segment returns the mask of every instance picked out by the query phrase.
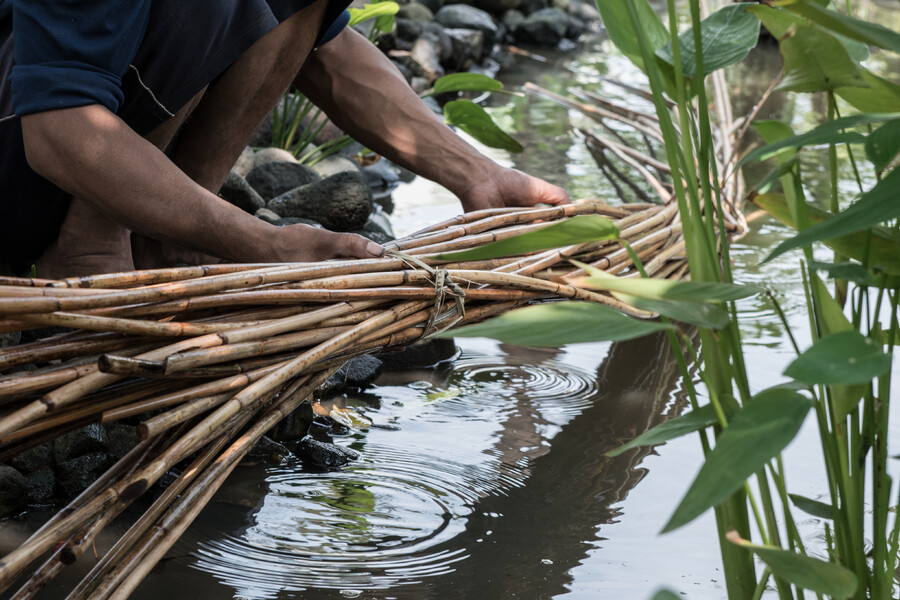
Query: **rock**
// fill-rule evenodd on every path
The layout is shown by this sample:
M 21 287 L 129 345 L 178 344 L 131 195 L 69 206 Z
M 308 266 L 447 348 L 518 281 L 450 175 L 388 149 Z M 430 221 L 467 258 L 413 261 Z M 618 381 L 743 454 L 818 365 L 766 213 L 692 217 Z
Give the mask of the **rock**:
M 349 231 L 363 227 L 371 210 L 371 194 L 362 175 L 358 173 L 344 172 L 332 176 L 320 181 L 308 184 L 285 193 L 269 201 L 267 208 L 282 216 L 307 218 L 318 222 L 331 231 Z
M 568 13 L 571 2 L 569 0 L 551 0 L 551 7 L 558 8 L 563 11 Z
M 399 182 L 399 175 L 393 166 L 389 161 L 382 159 L 362 168 L 362 172 L 369 187 L 374 189 L 387 188 L 393 188 L 397 186 Z
M 248 141 L 248 146 L 259 147 L 267 147 L 272 144 L 273 136 L 273 116 L 271 111 L 269 113 Z
M 423 35 L 430 39 L 440 49 L 439 56 L 441 63 L 448 60 L 452 57 L 453 48 L 453 44 L 444 27 L 437 23 L 433 22 L 425 25 Z
M 424 30 L 424 22 L 401 18 L 395 19 L 396 32 L 398 39 L 412 42 L 420 36 Z M 386 50 L 397 49 L 405 49 L 395 45 L 395 47 Z M 411 48 L 411 45 L 410 48 L 404 48 L 407 50 Z
M 16 331 L 14 332 L 8 332 L 0 334 L 0 348 L 18 345 L 21 341 L 21 332 Z
M 545 8 L 528 15 L 524 21 L 518 26 L 515 32 L 516 39 L 524 42 L 550 46 L 554 46 L 564 39 L 569 25 L 568 14 L 557 8 Z
M 308 225 L 320 229 L 325 229 L 320 223 L 309 219 L 294 217 L 285 217 L 276 220 L 273 224 L 277 226 L 286 226 L 300 224 Z
M 379 205 L 375 205 L 372 212 L 371 212 L 364 228 L 367 228 L 371 225 L 388 235 L 392 238 L 396 237 L 389 218 L 384 209 Z
M 377 379 L 383 370 L 383 362 L 374 356 L 368 355 L 364 355 L 354 358 L 347 362 L 342 368 L 346 375 L 346 385 L 360 389 L 364 389 Z
M 549 7 L 549 0 L 522 0 L 519 9 L 523 14 L 528 15 L 538 11 Z
M 445 0 L 418 0 L 420 4 L 425 6 L 430 9 L 432 13 L 436 14 L 446 3 Z
M 568 19 L 568 25 L 566 33 L 566 38 L 572 40 L 576 39 L 582 35 L 588 26 L 585 21 L 572 15 L 567 15 Z
M 268 434 L 271 439 L 279 442 L 292 441 L 298 440 L 306 436 L 314 415 L 310 403 L 305 401 L 292 412 L 284 419 L 277 424 Z
M 273 440 L 267 436 L 263 436 L 254 446 L 249 453 L 251 457 L 271 459 L 279 457 L 284 458 L 291 454 L 287 447 Z
M 57 464 L 63 463 L 90 453 L 105 453 L 108 448 L 108 442 L 105 430 L 101 425 L 95 423 L 56 438 L 53 443 L 54 458 Z
M 333 155 L 318 162 L 311 167 L 319 177 L 323 179 L 342 172 L 360 172 L 361 168 L 357 162 L 343 156 Z
M 253 214 L 257 209 L 265 207 L 265 201 L 260 195 L 242 176 L 232 169 L 229 173 L 219 192 L 219 196 L 248 213 Z
M 593 2 L 585 2 L 581 0 L 571 0 L 569 6 L 568 11 L 574 18 L 579 19 L 581 23 L 585 24 L 598 21 L 600 17 L 598 10 Z
M 278 214 L 271 210 L 267 208 L 261 208 L 254 213 L 254 216 L 263 220 L 271 224 L 276 224 L 282 217 Z
M 517 9 L 521 3 L 521 0 L 475 0 L 474 4 L 478 8 L 490 13 L 499 15 L 510 9 Z
M 455 28 L 457 29 L 446 29 L 445 31 L 451 43 L 452 49 L 450 58 L 444 62 L 445 68 L 452 72 L 464 71 L 479 61 L 484 53 L 484 33 L 480 30 Z M 512 10 L 506 13 L 517 13 L 521 15 L 518 11 Z
M 43 467 L 26 476 L 27 504 L 33 506 L 51 505 L 55 503 L 55 495 L 56 477 L 52 468 L 48 467 Z
M 69 500 L 73 498 L 84 490 L 109 468 L 111 460 L 105 452 L 93 452 L 58 464 L 57 474 L 60 490 L 65 500 Z
M 512 9 L 508 11 L 503 15 L 502 22 L 504 26 L 509 32 L 509 33 L 514 35 L 517 28 L 525 19 L 525 15 L 519 10 Z
M 391 62 L 405 80 L 409 83 L 413 76 L 411 69 L 404 64 L 402 60 L 399 60 L 390 55 L 398 51 L 396 50 L 392 50 L 388 53 L 390 58 Z M 407 50 L 400 52 L 409 52 Z
M 291 152 L 280 148 L 270 147 L 265 147 L 255 152 L 252 156 L 252 165 L 249 170 L 261 165 L 272 162 L 297 162 L 297 160 Z
M 330 443 L 318 441 L 310 436 L 305 436 L 297 446 L 297 455 L 308 466 L 319 469 L 332 470 L 339 468 L 358 458 L 359 454 L 354 450 Z
M 19 471 L 26 475 L 45 467 L 53 466 L 53 455 L 52 446 L 50 442 L 28 449 L 11 459 L 10 464 Z
M 347 379 L 345 369 L 341 368 L 330 376 L 327 380 L 315 388 L 313 396 L 317 399 L 328 399 L 343 393 L 347 386 Z
M 476 7 L 458 4 L 444 6 L 435 15 L 435 20 L 446 28 L 454 28 L 475 29 L 483 32 L 488 46 L 492 46 L 497 37 L 498 28 L 488 13 Z
M 6 517 L 20 513 L 26 507 L 27 497 L 27 482 L 25 476 L 20 473 L 14 468 L 8 465 L 0 464 L 0 517 Z
M 108 451 L 111 457 L 115 460 L 122 458 L 140 442 L 140 436 L 138 435 L 136 426 L 119 423 L 112 423 L 105 426 L 108 442 Z
M 440 339 L 433 339 L 413 344 L 399 351 L 382 353 L 376 356 L 383 362 L 385 370 L 403 370 L 425 368 L 430 368 L 454 358 L 458 353 L 453 339 Z
M 276 162 L 270 162 L 256 166 L 248 174 L 246 180 L 259 194 L 266 201 L 298 187 L 318 181 L 319 177 L 311 168 L 296 162 L 280 161 Z
M 411 2 L 403 7 L 402 5 L 397 13 L 397 18 L 403 19 L 414 22 L 425 23 L 433 21 L 435 17 L 433 11 L 424 4 L 417 2 Z
M 242 177 L 246 177 L 247 173 L 255 166 L 254 159 L 254 155 L 255 153 L 252 147 L 246 146 L 232 168 L 232 170 Z

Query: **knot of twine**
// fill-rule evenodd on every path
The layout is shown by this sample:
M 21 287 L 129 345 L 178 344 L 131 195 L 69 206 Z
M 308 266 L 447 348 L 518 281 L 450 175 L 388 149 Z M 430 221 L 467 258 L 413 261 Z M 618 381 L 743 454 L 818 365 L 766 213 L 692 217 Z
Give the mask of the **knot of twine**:
M 451 328 L 460 322 L 465 316 L 465 302 L 466 292 L 462 287 L 451 279 L 447 270 L 443 268 L 436 268 L 415 257 L 396 250 L 386 250 L 385 255 L 391 257 L 400 259 L 412 268 L 418 267 L 430 275 L 435 288 L 435 303 L 431 315 L 426 323 L 420 340 L 439 334 Z M 452 297 L 455 303 L 445 310 L 445 301 L 447 296 Z M 447 324 L 442 324 L 449 320 Z

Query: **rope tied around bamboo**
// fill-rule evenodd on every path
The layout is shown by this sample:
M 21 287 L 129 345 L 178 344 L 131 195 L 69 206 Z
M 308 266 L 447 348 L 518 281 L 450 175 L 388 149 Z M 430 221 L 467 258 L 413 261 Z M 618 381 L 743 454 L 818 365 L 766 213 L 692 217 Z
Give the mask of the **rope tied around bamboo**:
M 465 305 L 466 291 L 458 284 L 451 279 L 446 268 L 440 267 L 436 268 L 429 265 L 416 257 L 405 254 L 397 250 L 388 249 L 385 253 L 386 256 L 399 258 L 410 265 L 420 268 L 433 277 L 435 292 L 435 303 L 431 314 L 423 329 L 421 339 L 443 332 L 453 327 L 465 318 Z M 448 311 L 442 311 L 446 294 L 454 298 L 454 307 Z M 457 317 L 442 327 L 438 328 L 437 324 L 447 320 L 454 315 Z

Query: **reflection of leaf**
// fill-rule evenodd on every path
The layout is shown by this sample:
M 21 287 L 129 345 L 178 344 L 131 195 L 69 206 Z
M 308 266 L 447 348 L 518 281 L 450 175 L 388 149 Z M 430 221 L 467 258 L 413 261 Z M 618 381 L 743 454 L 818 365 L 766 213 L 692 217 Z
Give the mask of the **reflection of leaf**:
M 425 399 L 429 402 L 433 402 L 440 401 L 457 397 L 461 394 L 461 390 L 456 387 L 452 387 L 445 390 L 436 391 L 427 393 Z
M 643 433 L 622 446 L 607 453 L 609 457 L 614 457 L 630 449 L 642 446 L 659 444 L 697 431 L 718 423 L 714 407 L 711 403 L 697 409 L 664 422 Z
M 351 409 L 335 407 L 333 407 L 329 415 L 333 420 L 343 425 L 352 429 L 364 429 L 371 426 L 371 421 Z
M 625 340 L 672 328 L 660 323 L 634 319 L 606 306 L 583 302 L 563 302 L 538 305 L 515 310 L 485 322 L 460 328 L 443 334 L 438 337 L 487 337 L 511 344 L 552 347 L 573 343 Z
M 480 142 L 489 147 L 503 149 L 513 153 L 521 153 L 524 149 L 518 142 L 507 134 L 495 123 L 487 112 L 480 106 L 468 100 L 462 99 L 449 102 L 444 105 L 444 114 L 445 120 L 449 125 L 458 127 Z
M 838 598 L 850 598 L 857 590 L 857 580 L 853 572 L 837 563 L 829 562 L 771 546 L 756 545 L 740 538 L 736 532 L 732 531 L 727 536 L 730 541 L 756 554 L 772 571 L 774 575 L 801 588 Z
M 719 436 L 715 447 L 708 454 L 705 462 L 676 510 L 662 532 L 672 531 L 688 523 L 710 508 L 722 502 L 745 484 L 746 479 L 763 468 L 766 463 L 779 454 L 796 435 L 812 405 L 812 401 L 792 390 L 781 388 L 771 388 L 756 395 L 737 412 L 727 428 Z

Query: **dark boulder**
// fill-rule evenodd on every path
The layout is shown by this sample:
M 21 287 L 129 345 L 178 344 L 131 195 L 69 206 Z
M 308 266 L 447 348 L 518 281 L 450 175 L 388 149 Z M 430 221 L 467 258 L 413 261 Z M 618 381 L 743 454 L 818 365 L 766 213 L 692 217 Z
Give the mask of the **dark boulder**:
M 232 169 L 229 173 L 219 192 L 219 196 L 248 213 L 253 214 L 257 210 L 265 206 L 265 201 L 257 191 L 240 175 Z
M 547 46 L 555 46 L 566 37 L 569 26 L 569 18 L 567 14 L 558 8 L 546 8 L 528 15 L 525 19 L 515 30 L 515 36 L 519 41 Z
M 492 46 L 498 35 L 498 28 L 488 13 L 476 7 L 458 4 L 444 6 L 435 15 L 435 20 L 446 28 L 454 28 L 475 29 L 483 32 L 487 46 Z
M 98 424 L 91 424 L 75 431 L 63 435 L 55 439 L 53 445 L 54 458 L 57 464 L 63 463 L 90 453 L 105 453 L 108 448 L 108 442 L 105 430 Z
M 27 484 L 26 477 L 20 473 L 14 468 L 8 465 L 0 464 L 0 517 L 6 517 L 20 513 L 26 507 L 27 501 Z
M 298 217 L 310 219 L 322 224 L 326 228 L 333 231 L 350 231 L 363 227 L 371 210 L 371 194 L 363 176 L 359 173 L 343 172 L 319 181 L 302 186 L 285 193 L 269 201 L 267 208 L 284 217 Z
M 57 471 L 59 487 L 65 501 L 70 500 L 86 489 L 111 466 L 111 458 L 104 452 L 92 452 L 64 462 L 59 464 Z
M 266 201 L 298 187 L 318 181 L 319 177 L 310 167 L 294 162 L 271 162 L 256 166 L 248 173 L 246 180 L 259 194 Z
M 308 467 L 325 470 L 331 470 L 338 469 L 357 459 L 359 455 L 356 451 L 336 444 L 316 440 L 310 436 L 305 436 L 296 447 L 296 454 Z

